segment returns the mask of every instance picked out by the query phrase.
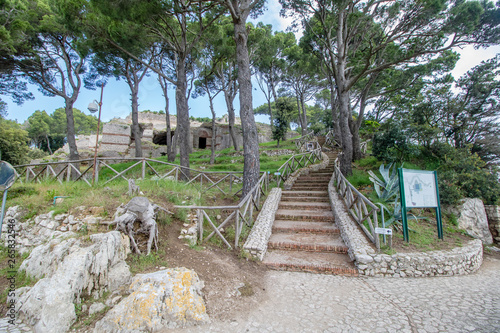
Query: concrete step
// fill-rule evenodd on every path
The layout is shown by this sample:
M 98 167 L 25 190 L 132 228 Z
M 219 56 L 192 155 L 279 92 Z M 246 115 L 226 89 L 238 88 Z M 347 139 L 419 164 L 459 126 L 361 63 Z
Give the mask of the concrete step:
M 295 185 L 300 183 L 303 184 L 312 184 L 310 183 L 319 184 L 328 184 L 328 183 L 330 179 L 328 178 L 316 178 L 306 177 L 308 178 L 299 177 L 294 183 Z
M 317 191 L 318 190 L 325 190 L 325 192 L 328 188 L 328 184 L 316 184 L 302 185 L 298 184 L 300 185 L 294 185 L 292 186 L 292 190 L 302 191 L 313 190 Z
M 308 179 L 308 180 L 298 178 L 294 183 L 294 186 L 301 185 L 328 185 L 329 181 L 321 180 Z
M 340 235 L 330 234 L 299 233 L 277 233 L 271 235 L 268 244 L 268 249 L 297 251 L 318 252 L 347 253 L 348 249 L 340 237 Z
M 318 191 L 297 191 L 283 190 L 282 193 L 282 198 L 285 197 L 328 197 L 328 193 L 326 190 Z
M 339 234 L 340 232 L 336 225 L 330 222 L 322 222 L 304 221 L 282 220 L 275 220 L 273 225 L 272 232 L 275 233 L 320 233 L 335 234 Z
M 327 202 L 312 202 L 290 201 L 283 201 L 279 203 L 279 205 L 278 209 L 282 209 L 303 210 L 324 210 L 331 211 L 331 207 L 329 203 Z
M 296 251 L 292 251 L 272 250 L 267 253 L 263 261 L 264 264 L 270 268 L 279 270 L 298 271 L 349 276 L 358 276 L 357 270 L 347 255 L 332 253 L 311 253 Z
M 282 202 L 289 202 L 293 201 L 308 202 L 329 202 L 329 197 L 327 196 L 318 197 L 310 196 L 289 196 L 283 197 L 283 195 L 282 194 L 281 201 Z
M 334 220 L 333 211 L 320 211 L 302 210 L 282 209 L 278 209 L 275 216 L 275 220 L 284 220 L 305 221 L 328 222 L 333 222 Z

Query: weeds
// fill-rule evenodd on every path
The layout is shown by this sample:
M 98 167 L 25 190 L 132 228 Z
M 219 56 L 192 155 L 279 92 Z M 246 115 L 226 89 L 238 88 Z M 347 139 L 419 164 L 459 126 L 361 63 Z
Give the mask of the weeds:
M 165 259 L 165 253 L 163 249 L 159 249 L 157 253 L 153 251 L 148 255 L 134 253 L 128 256 L 127 260 L 126 260 L 130 267 L 131 274 L 137 274 L 135 273 L 147 271 L 153 269 L 158 266 L 167 266 L 167 263 Z

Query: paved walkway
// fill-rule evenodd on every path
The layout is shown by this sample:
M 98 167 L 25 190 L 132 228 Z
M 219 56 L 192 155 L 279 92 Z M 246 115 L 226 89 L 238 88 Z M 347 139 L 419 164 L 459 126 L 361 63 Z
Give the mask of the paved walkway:
M 427 278 L 357 278 L 306 273 L 271 271 L 268 273 L 266 287 L 266 300 L 252 311 L 230 322 L 215 322 L 210 325 L 175 331 L 180 332 L 350 332 L 407 332 L 412 333 L 429 332 L 500 332 L 500 259 L 486 258 L 478 273 L 466 276 Z M 4 320 L 0 320 L 0 332 L 23 332 L 27 328 L 9 326 Z
M 482 268 L 475 274 L 467 276 L 425 278 L 358 278 L 304 273 L 269 271 L 266 289 L 269 295 L 266 301 L 245 317 L 238 318 L 230 323 L 214 323 L 208 326 L 183 330 L 183 332 L 380 332 L 407 332 L 412 333 L 429 332 L 500 332 L 500 259 L 485 259 Z

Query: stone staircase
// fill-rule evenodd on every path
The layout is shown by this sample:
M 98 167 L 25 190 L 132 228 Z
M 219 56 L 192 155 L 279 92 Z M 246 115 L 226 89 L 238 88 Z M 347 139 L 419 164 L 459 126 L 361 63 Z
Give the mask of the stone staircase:
M 316 171 L 312 171 L 307 175 L 300 176 L 296 181 L 291 190 L 282 192 L 281 201 L 277 210 L 271 236 L 268 243 L 268 251 L 263 261 L 270 268 L 282 270 L 301 271 L 356 276 L 358 272 L 347 255 L 347 249 L 340 236 L 339 230 L 335 224 L 328 197 L 328 183 L 333 172 L 334 154 L 330 156 L 330 164 L 327 168 Z

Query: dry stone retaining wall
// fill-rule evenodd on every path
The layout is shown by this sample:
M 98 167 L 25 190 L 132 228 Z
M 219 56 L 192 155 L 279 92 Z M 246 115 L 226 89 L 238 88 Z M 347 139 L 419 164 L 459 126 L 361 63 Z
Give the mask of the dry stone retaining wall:
M 273 188 L 267 198 L 243 247 L 246 252 L 262 261 L 267 251 L 267 247 L 268 241 L 272 233 L 272 227 L 274 222 L 275 216 L 281 197 L 282 190 L 279 188 Z M 324 153 L 322 153 L 322 163 L 311 165 L 297 170 L 290 176 L 284 184 L 285 189 L 289 189 L 300 175 L 304 174 L 308 174 L 310 170 L 316 171 L 325 168 L 329 163 L 329 157 Z M 294 180 L 289 181 L 292 177 Z
M 279 188 L 272 188 L 265 202 L 243 247 L 248 253 L 262 261 L 267 250 L 267 244 L 272 232 L 272 227 L 274 222 L 275 216 L 281 197 L 282 190 Z
M 335 190 L 332 177 L 329 186 L 330 200 L 336 223 L 340 230 L 342 238 L 349 249 L 348 254 L 354 261 L 360 275 L 373 276 L 406 277 L 435 276 L 457 275 L 470 274 L 479 269 L 483 258 L 483 248 L 481 240 L 472 240 L 464 246 L 448 251 L 435 251 L 424 253 L 400 253 L 389 255 L 377 253 L 371 244 L 352 219 L 348 212 L 342 199 Z

